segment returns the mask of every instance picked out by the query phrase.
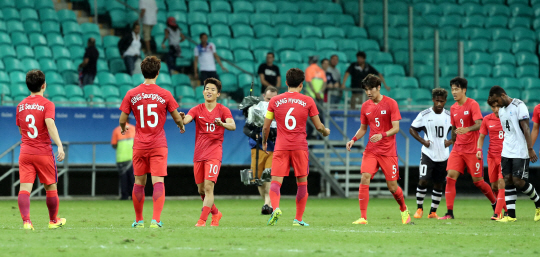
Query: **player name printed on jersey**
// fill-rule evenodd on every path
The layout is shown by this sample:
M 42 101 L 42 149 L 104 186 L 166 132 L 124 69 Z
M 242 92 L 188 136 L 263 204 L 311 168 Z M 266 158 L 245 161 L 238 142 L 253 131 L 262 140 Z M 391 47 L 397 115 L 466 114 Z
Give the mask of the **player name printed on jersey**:
M 289 98 L 283 98 L 285 99 L 281 99 L 275 102 L 276 107 L 278 107 L 283 104 L 288 103 L 294 104 L 298 104 L 304 107 L 307 105 L 306 102 L 303 101 L 299 99 Z
M 33 110 L 44 111 L 45 107 L 41 105 L 35 103 L 31 104 L 26 103 L 24 104 L 20 104 L 19 107 L 19 112 L 23 111 L 24 110 Z
M 149 99 L 154 100 L 161 103 L 161 104 L 165 104 L 165 102 L 167 101 L 157 94 L 150 94 L 140 93 L 142 94 L 137 94 L 137 95 L 132 97 L 131 99 L 131 103 L 134 104 L 141 100 L 145 99 Z
M 529 114 L 528 109 L 524 102 L 518 99 L 514 99 L 507 107 L 500 107 L 499 114 L 501 125 L 504 131 L 504 136 L 503 147 L 501 155 L 506 158 L 515 158 L 528 159 L 529 157 L 526 140 L 519 123 L 522 120 L 529 120 Z
M 446 161 L 449 157 L 449 148 L 445 146 L 445 141 L 451 128 L 450 116 L 450 112 L 445 109 L 439 114 L 435 113 L 432 108 L 430 108 L 420 112 L 411 125 L 416 131 L 424 131 L 424 139 L 431 142 L 429 147 L 422 146 L 421 151 L 433 161 L 438 162 Z

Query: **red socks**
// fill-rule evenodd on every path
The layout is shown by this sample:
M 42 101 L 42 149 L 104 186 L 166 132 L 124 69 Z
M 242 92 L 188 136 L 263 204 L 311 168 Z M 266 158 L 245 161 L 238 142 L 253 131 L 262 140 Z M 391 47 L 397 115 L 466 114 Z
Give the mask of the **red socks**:
M 212 215 L 214 215 L 218 214 L 219 211 L 218 210 L 216 206 L 215 205 L 214 203 L 211 208 L 211 211 L 210 211 Z M 204 203 L 205 196 L 206 195 L 201 195 L 202 200 Z
M 455 189 L 456 180 L 449 177 L 446 178 L 447 182 L 445 192 L 445 196 L 446 200 L 447 210 L 453 210 L 454 201 L 456 196 L 456 187 Z
M 490 186 L 483 180 L 482 181 L 474 182 L 474 185 L 481 190 L 484 195 L 489 199 L 492 204 L 496 203 L 496 199 L 492 191 Z M 454 187 L 455 189 L 455 186 Z
M 360 184 L 359 189 L 359 202 L 361 214 L 361 217 L 367 220 L 367 209 L 369 201 L 369 185 L 366 185 Z
M 144 186 L 142 185 L 134 184 L 132 195 L 132 198 L 136 216 L 136 222 L 143 220 L 143 208 L 145 197 Z
M 272 181 L 271 184 L 270 191 L 269 193 L 271 202 L 273 209 L 274 210 L 278 208 L 279 208 L 280 195 L 280 191 L 281 183 L 280 183 L 276 181 Z
M 29 196 L 30 198 L 30 193 L 27 191 L 19 191 L 18 198 L 18 204 L 21 215 L 23 222 L 26 221 L 30 221 L 30 201 Z
M 203 206 L 202 211 L 200 218 L 200 220 L 206 221 L 210 212 L 211 212 L 211 208 L 206 206 Z
M 302 221 L 302 217 L 305 210 L 306 203 L 308 198 L 307 185 L 307 181 L 305 182 L 301 182 L 297 183 L 298 189 L 297 187 L 296 204 L 296 215 L 295 219 L 299 221 Z
M 399 205 L 400 207 L 400 211 L 402 212 L 406 210 L 407 208 L 406 204 L 405 203 L 403 193 L 401 187 L 398 186 L 398 188 L 394 194 L 393 192 L 393 195 L 395 199 Z
M 51 222 L 56 223 L 57 221 L 57 217 L 59 206 L 59 200 L 57 192 L 57 190 L 52 190 L 50 191 L 46 191 L 46 204 L 49 211 L 49 215 L 50 219 Z
M 500 214 L 503 208 L 507 212 L 506 204 L 505 199 L 505 189 L 499 189 L 498 192 L 497 200 L 497 204 L 495 209 L 495 213 L 498 214 Z
M 155 220 L 160 223 L 160 216 L 163 209 L 164 204 L 165 200 L 165 192 L 164 183 L 162 182 L 158 182 L 153 185 L 153 220 Z

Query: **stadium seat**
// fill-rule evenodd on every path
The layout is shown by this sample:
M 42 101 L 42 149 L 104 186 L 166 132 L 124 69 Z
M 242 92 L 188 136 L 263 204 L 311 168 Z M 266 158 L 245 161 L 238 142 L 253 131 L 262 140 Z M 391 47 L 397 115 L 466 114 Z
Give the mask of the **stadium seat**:
M 337 50 L 337 45 L 335 42 L 335 41 L 328 39 L 320 39 L 322 40 L 318 40 L 315 42 L 317 51 L 332 50 Z
M 104 98 L 114 97 L 118 98 L 120 97 L 120 93 L 118 88 L 114 86 L 104 85 L 106 86 L 101 86 L 101 88 L 102 94 Z M 158 76 L 158 80 L 159 78 L 161 76 Z
M 100 37 L 100 31 L 98 25 L 94 23 L 82 23 L 80 26 L 80 28 L 83 34 L 88 35 L 95 35 L 96 37 Z
M 336 43 L 338 43 L 338 49 L 341 51 L 358 51 L 358 47 L 357 43 L 353 40 L 343 39 L 345 40 L 340 40 Z
M 267 1 L 258 1 L 254 3 L 255 11 L 255 12 L 260 13 L 268 13 L 272 14 L 277 12 L 277 7 L 274 3 Z
M 249 15 L 244 13 L 232 13 L 234 14 L 230 14 L 228 17 L 229 26 L 237 25 L 240 24 L 249 25 L 250 23 L 249 19 Z
M 514 65 L 516 64 L 516 61 L 514 55 L 509 53 L 501 52 L 497 52 L 492 55 L 494 65 L 501 65 L 505 64 Z
M 291 15 L 290 14 L 278 13 L 271 16 L 272 18 L 272 23 L 274 26 L 283 25 L 283 24 L 287 25 L 291 25 L 293 24 L 293 20 Z
M 228 37 L 213 37 L 211 40 L 211 42 L 215 44 L 217 49 L 230 49 L 229 39 L 231 39 Z
M 379 45 L 376 41 L 372 40 L 360 40 L 362 41 L 358 41 L 358 49 L 361 51 L 380 51 L 380 49 Z
M 417 38 L 420 39 L 433 39 L 434 33 L 434 29 L 435 28 L 422 26 L 423 27 L 418 27 L 414 28 L 413 34 L 415 39 Z
M 253 29 L 257 38 L 269 37 L 273 37 L 273 38 L 277 37 L 277 33 L 276 29 L 272 26 L 264 24 L 254 25 Z
M 495 16 L 499 15 L 504 16 L 510 16 L 511 14 L 509 7 L 504 5 L 505 4 L 488 4 L 484 5 L 484 12 L 489 16 Z
M 295 46 L 295 44 L 293 41 L 286 39 L 280 38 L 278 38 L 274 40 L 274 51 L 276 52 L 280 52 L 284 50 L 294 50 Z
M 515 74 L 517 78 L 521 78 L 528 77 L 538 78 L 539 74 L 539 70 L 537 65 L 526 65 L 518 67 L 515 71 Z
M 34 1 L 34 8 L 37 10 L 54 10 L 54 5 L 53 1 L 49 1 L 48 0 L 44 1 Z
M 123 85 L 119 87 L 119 94 L 121 98 L 125 97 L 125 96 L 129 90 L 133 89 L 134 87 L 130 85 Z
M 413 77 L 400 77 L 398 80 L 396 85 L 401 89 L 410 89 L 414 90 L 420 87 L 417 79 Z
M 252 3 L 247 1 L 233 1 L 232 4 L 233 9 L 234 13 L 247 13 L 251 14 L 251 13 L 255 12 L 254 7 Z
M 250 18 L 250 25 L 254 26 L 257 25 L 261 24 L 272 25 L 272 21 L 271 16 L 270 14 L 253 13 L 255 14 L 251 14 L 249 20 Z
M 38 15 L 38 14 L 35 9 L 25 8 L 20 11 L 20 16 L 22 21 L 27 21 L 32 20 L 37 21 L 39 20 Z
M 15 20 L 19 21 L 20 19 L 20 14 L 18 10 L 14 8 L 9 8 L 9 7 L 7 8 L 3 8 L 2 11 L 4 19 L 4 20 L 8 21 Z
M 295 14 L 299 13 L 300 6 L 296 3 L 298 2 L 284 1 L 279 1 L 274 3 L 279 7 L 279 11 L 278 14 L 285 14 L 290 15 L 290 13 L 294 13 Z
M 363 28 L 353 26 L 349 26 L 345 28 L 346 33 L 346 37 L 349 39 L 367 39 L 367 33 L 365 29 Z
M 393 64 L 394 62 L 393 58 L 391 54 L 387 52 L 373 52 L 368 55 L 369 58 L 370 56 L 370 60 L 375 64 Z
M 384 76 L 392 77 L 393 76 L 399 76 L 403 77 L 405 76 L 405 72 L 402 66 L 401 65 L 397 65 L 393 64 L 391 65 L 386 65 L 384 68 Z
M 77 22 L 77 17 L 75 13 L 71 10 L 65 9 L 61 9 L 63 10 L 59 10 L 57 13 L 58 18 L 61 23 L 70 22 Z
M 81 28 L 77 22 L 74 22 L 70 21 L 66 22 L 62 21 L 62 30 L 64 35 L 75 34 L 81 35 L 83 34 Z
M 251 50 L 266 50 L 271 51 L 273 48 L 273 40 L 270 38 L 264 38 L 260 39 L 256 39 L 252 40 L 250 47 Z
M 531 104 L 535 104 L 539 102 L 540 102 L 540 96 L 538 93 L 529 91 L 524 91 L 522 92 L 521 93 L 521 99 L 526 103 Z M 536 87 L 535 89 L 537 89 Z
M 60 46 L 65 46 L 63 38 L 59 35 L 61 34 L 52 33 L 54 34 L 47 34 L 47 42 L 49 47 Z
M 78 46 L 74 45 L 69 48 L 70 55 L 72 60 L 82 60 L 84 56 L 85 52 L 85 48 L 81 47 L 83 46 Z
M 535 55 L 530 54 L 532 53 L 526 52 L 520 52 L 515 54 L 517 65 L 521 66 L 528 65 L 534 65 L 538 66 L 539 64 L 538 57 Z
M 48 59 L 52 58 L 52 53 L 49 47 L 45 46 L 39 46 L 34 48 L 34 52 L 35 56 L 36 59 L 40 59 L 45 58 L 45 59 L 50 58 Z M 3 49 L 3 51 L 7 51 L 7 49 Z M 0 51 L 0 54 L 2 54 L 2 51 Z
M 239 24 L 231 26 L 231 29 L 235 38 L 243 37 L 247 37 L 251 38 L 254 37 L 254 33 L 251 27 L 247 25 Z
M 191 82 L 188 76 L 184 74 L 176 74 L 171 77 L 172 83 L 173 85 L 177 86 L 182 85 L 187 86 L 191 86 Z
M 467 76 L 474 77 L 488 77 L 490 76 L 492 71 L 492 67 L 491 65 L 483 64 L 479 64 L 477 65 L 473 65 L 469 66 L 469 67 L 466 72 L 467 72 Z
M 496 29 L 491 29 L 492 35 L 492 39 L 497 40 L 501 39 L 512 40 L 513 38 L 512 33 L 510 30 L 501 28 L 494 28 Z
M 413 103 L 418 102 L 423 102 L 423 103 L 431 101 L 432 97 L 431 91 L 426 89 L 422 89 L 418 88 L 419 89 L 415 89 L 411 90 L 411 98 Z M 410 78 L 413 79 L 415 78 Z
M 184 1 L 167 1 L 168 10 L 171 11 L 181 11 L 185 12 L 187 11 L 187 7 Z M 218 11 L 212 8 L 212 12 Z M 229 10 L 230 12 L 230 9 Z
M 458 47 L 458 41 L 456 40 L 443 40 L 439 41 L 439 50 L 442 51 L 457 51 Z M 406 41 L 406 44 L 408 44 L 408 41 Z
M 493 76 L 494 78 L 511 77 L 515 77 L 516 73 L 516 70 L 514 65 L 497 65 L 493 67 Z M 535 72 L 538 73 L 538 72 L 539 71 Z
M 301 30 L 301 31 L 302 38 L 309 39 L 318 39 L 322 38 L 322 31 L 320 28 L 312 26 L 304 26 Z
M 39 22 L 35 20 L 34 20 L 23 21 L 25 22 L 23 24 L 24 30 L 27 34 L 34 33 L 41 33 L 41 26 Z
M 10 88 L 11 96 L 12 97 L 14 98 L 18 96 L 23 96 L 25 97 L 29 95 L 30 93 L 30 92 L 24 84 L 11 84 Z
M 52 98 L 58 96 L 66 97 L 66 93 L 64 88 L 62 85 L 54 84 L 50 84 L 52 85 L 47 85 L 47 87 L 44 93 L 47 96 L 45 97 L 50 97 Z
M 231 31 L 229 30 L 229 26 L 221 24 L 214 24 L 216 25 L 211 25 L 210 29 L 211 33 L 211 37 L 226 37 L 230 38 L 231 36 Z
M 99 81 L 99 85 L 103 87 L 104 86 L 116 86 L 117 84 L 116 78 L 112 73 L 106 72 L 99 72 L 96 77 Z M 161 77 L 161 74 L 160 75 Z
M 407 2 L 401 1 L 395 1 L 397 2 L 393 2 L 391 6 L 390 4 L 388 7 L 389 14 L 402 14 L 404 9 L 405 10 L 408 9 L 409 5 L 408 4 L 408 0 Z
M 540 80 L 539 78 L 529 77 L 525 77 L 523 78 L 519 78 L 520 84 L 524 92 L 531 91 L 536 94 L 538 94 L 536 90 L 540 89 Z
M 314 23 L 314 18 L 312 15 L 302 14 L 298 14 L 300 15 L 295 15 L 295 19 L 293 19 L 293 25 L 298 26 L 306 25 L 307 26 L 312 26 Z
M 234 59 L 236 62 L 245 61 L 254 61 L 254 58 L 251 52 L 252 51 L 240 49 L 234 51 Z
M 8 20 L 6 23 L 7 31 L 10 35 L 11 34 L 15 32 L 24 32 L 24 28 L 22 23 L 20 21 L 16 20 Z
M 0 32 L 0 45 L 7 45 L 11 46 L 12 44 L 12 40 L 8 34 L 4 32 Z M 16 44 L 14 45 L 18 45 L 20 44 Z
M 333 24 L 337 27 L 348 26 L 355 26 L 355 21 L 352 16 L 348 15 L 338 15 L 334 16 L 335 23 Z
M 60 59 L 56 61 L 57 63 L 58 71 L 62 73 L 63 72 L 68 71 L 72 71 L 76 72 L 77 70 L 76 66 L 75 66 L 71 60 L 67 59 Z
M 209 26 L 199 24 L 195 24 L 190 26 L 190 34 L 192 38 L 199 38 L 199 37 L 201 33 L 206 33 L 208 36 L 210 33 L 208 27 Z
M 400 28 L 391 27 L 393 28 L 389 28 L 389 37 L 391 40 L 390 42 L 394 41 L 394 39 L 408 39 L 408 27 L 398 27 Z
M 103 96 L 101 89 L 98 86 L 94 85 L 85 85 L 83 89 L 85 98 L 88 100 L 91 100 L 91 98 L 98 97 L 102 98 Z
M 3 46 L 1 51 L 0 52 L 0 59 L 1 59 L 5 60 L 7 56 L 8 57 L 14 57 L 15 59 L 16 55 L 17 57 L 15 49 L 11 46 L 5 46 L 7 45 Z
M 509 89 L 516 89 L 521 90 L 522 88 L 519 80 L 515 78 L 513 78 L 505 77 L 497 80 L 501 82 L 499 82 L 501 87 L 502 87 L 506 90 Z
M 439 28 L 444 29 L 454 29 L 459 28 L 462 24 L 462 20 L 461 16 L 457 15 L 451 15 L 447 16 L 444 16 L 439 18 L 438 24 Z M 483 25 L 485 21 L 481 21 L 480 23 L 479 21 L 479 25 Z M 466 19 L 465 17 L 464 20 Z
M 51 48 L 54 60 L 69 59 L 71 59 L 71 57 L 70 53 L 68 49 L 62 46 L 56 46 Z
M 324 38 L 329 39 L 340 39 L 345 38 L 345 32 L 343 29 L 334 27 L 324 27 L 323 30 Z
M 444 77 L 454 77 L 458 75 L 458 69 L 457 64 L 453 64 L 455 65 L 442 65 L 440 66 L 441 72 L 441 76 Z
M 245 38 L 231 38 L 229 41 L 231 50 L 232 49 L 236 49 L 234 50 L 242 49 L 249 50 L 250 48 L 250 46 L 251 40 L 249 40 Z
M 18 71 L 12 71 L 14 72 L 9 72 L 9 76 L 11 84 L 21 84 L 25 85 L 26 79 L 26 72 Z M 11 95 L 14 97 L 16 96 Z M 13 89 L 12 90 L 13 92 Z
M 58 70 L 55 62 L 50 59 L 40 59 L 39 61 L 39 65 L 41 70 L 46 73 L 50 71 L 54 71 L 55 72 Z
M 283 62 L 302 62 L 302 56 L 297 52 L 295 51 L 285 50 L 280 52 L 280 61 Z
M 9 84 L 10 82 L 10 78 L 8 74 L 4 71 L 0 71 L 0 83 Z
M 206 13 L 198 12 L 191 12 L 187 14 L 187 20 L 189 20 L 189 24 L 191 25 L 200 24 L 204 25 L 208 24 L 207 19 L 207 15 Z
M 230 50 L 222 49 L 218 49 L 217 51 L 218 57 L 219 55 L 222 60 L 227 60 L 234 61 L 234 56 Z
M 24 45 L 17 45 L 16 48 L 17 58 L 21 59 L 28 58 L 34 58 L 34 52 L 32 48 L 28 46 Z
M 434 42 L 433 40 L 429 40 L 425 39 L 423 40 L 416 40 L 414 44 L 415 51 L 433 51 L 434 47 Z
M 41 31 L 42 33 L 47 35 L 50 34 L 56 34 L 60 35 L 61 31 L 60 30 L 60 25 L 58 22 L 54 21 L 44 21 L 46 22 L 42 22 Z
M 487 64 L 492 65 L 493 63 L 492 56 L 489 54 L 484 52 L 480 52 L 476 51 L 477 52 L 471 52 L 465 53 L 464 60 L 465 64 Z
M 480 15 L 484 15 L 484 8 L 482 5 L 475 3 L 463 3 L 465 4 L 461 4 L 461 8 L 463 9 L 465 16 Z
M 299 51 L 302 50 L 316 50 L 316 42 L 319 42 L 308 39 L 300 39 L 296 41 L 295 45 L 295 49 Z
M 461 36 L 466 39 L 472 40 L 476 40 L 483 39 L 489 40 L 492 38 L 491 31 L 489 30 L 484 29 L 480 28 L 467 28 L 461 30 Z
M 188 1 L 188 4 L 189 12 L 202 12 L 207 13 L 211 10 L 210 9 L 206 1 Z
M 512 32 L 513 40 L 517 42 L 518 41 L 527 40 L 536 41 L 536 37 L 535 32 L 527 28 L 516 28 L 512 30 Z
M 526 28 L 526 29 L 530 28 L 531 24 L 530 19 L 526 17 L 512 17 L 511 19 L 510 17 L 508 24 L 508 28 L 512 29 L 517 28 Z
M 5 84 L 0 84 L 0 99 L 3 95 L 3 97 L 10 96 L 11 94 L 9 86 Z
M 52 84 L 65 84 L 65 82 L 63 78 L 59 73 L 55 72 L 48 72 L 44 75 L 46 75 L 46 82 Z
M 485 21 L 485 27 L 488 28 L 506 28 L 509 20 L 507 17 L 503 16 L 490 16 L 492 17 L 487 17 Z
M 19 59 L 13 58 L 6 58 L 3 60 L 6 68 L 7 73 L 11 73 L 15 71 L 27 72 L 27 70 L 25 70 L 22 64 Z
M 526 4 L 516 4 L 510 5 L 509 10 L 510 8 L 511 15 L 515 17 L 521 17 L 530 18 L 534 17 L 533 9 L 529 6 L 528 7 L 528 3 Z
M 504 53 L 510 52 L 511 47 L 512 49 L 512 45 L 511 41 L 502 39 L 504 40 L 499 40 L 493 41 L 487 46 L 489 46 L 487 50 L 488 50 L 492 53 L 501 52 L 506 52 Z
M 416 64 L 414 67 L 414 75 L 419 78 L 425 77 L 428 76 L 433 77 L 434 73 L 434 69 L 432 65 Z
M 484 39 L 481 39 L 477 40 L 473 40 L 465 41 L 464 44 L 464 51 L 467 52 L 478 51 L 485 52 L 489 46 L 488 41 L 489 40 Z M 491 42 L 496 44 L 499 42 Z
M 177 97 L 181 97 L 179 98 L 183 100 L 182 101 L 186 98 L 196 98 L 195 92 L 191 86 L 179 86 L 175 87 L 175 96 Z M 229 75 L 235 78 L 236 80 L 236 76 L 232 74 L 227 73 L 227 75 Z M 222 80 L 223 82 L 223 79 Z
M 29 71 L 35 69 L 41 69 L 40 64 L 34 59 L 30 59 L 26 58 L 28 59 L 23 59 L 21 63 L 22 67 L 24 71 Z

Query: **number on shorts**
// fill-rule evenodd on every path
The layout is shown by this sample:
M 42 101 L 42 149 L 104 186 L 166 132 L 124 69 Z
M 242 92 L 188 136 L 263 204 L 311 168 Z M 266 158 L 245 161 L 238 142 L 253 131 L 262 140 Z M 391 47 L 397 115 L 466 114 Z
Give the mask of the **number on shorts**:
M 480 167 L 480 163 L 477 162 L 476 165 L 476 171 L 479 171 Z
M 499 139 L 503 139 L 504 137 L 504 132 L 503 131 L 499 131 Z
M 288 130 L 292 130 L 295 129 L 296 125 L 296 121 L 295 117 L 291 115 L 292 111 L 294 110 L 294 108 L 290 108 L 286 115 L 285 120 L 285 125 Z M 289 125 L 289 121 L 292 120 L 292 125 Z
M 421 165 L 420 166 L 420 176 L 426 176 L 427 172 L 427 165 L 423 164 Z
M 156 108 L 157 106 L 157 104 L 148 104 L 147 107 L 147 116 L 154 116 L 154 122 L 152 123 L 149 121 L 147 121 L 148 126 L 152 128 L 157 126 L 158 122 L 158 115 L 156 112 L 152 111 L 152 108 Z M 144 128 L 145 126 L 145 120 L 144 122 L 145 117 L 144 116 L 143 105 L 140 105 L 136 107 L 138 108 L 140 112 L 140 124 L 141 128 Z
M 375 118 L 376 126 L 377 127 L 381 126 L 380 125 L 379 118 Z
M 460 124 L 461 122 L 462 127 L 464 127 L 464 123 L 463 119 L 460 119 Z
M 396 165 L 394 165 L 392 166 L 393 172 L 393 174 L 396 174 L 397 173 L 397 169 Z
M 218 165 L 216 165 L 210 164 L 210 174 L 214 173 L 212 174 L 216 175 L 218 174 Z
M 210 131 L 210 132 L 214 132 L 215 130 L 215 124 L 211 123 L 206 123 L 207 132 Z
M 33 129 L 33 133 L 31 135 L 30 131 L 27 131 L 27 135 L 31 138 L 33 139 L 37 137 L 38 135 L 38 130 L 36 126 L 35 128 L 35 117 L 31 114 L 30 114 L 26 116 L 26 122 L 30 122 L 28 121 L 31 120 L 30 124 L 28 124 L 29 129 Z

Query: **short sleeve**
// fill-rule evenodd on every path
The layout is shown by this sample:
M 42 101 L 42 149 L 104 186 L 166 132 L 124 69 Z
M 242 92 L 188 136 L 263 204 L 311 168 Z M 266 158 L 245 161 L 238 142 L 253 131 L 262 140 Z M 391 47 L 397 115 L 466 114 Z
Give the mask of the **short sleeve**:
M 319 112 L 315 103 L 313 99 L 314 98 L 308 98 L 309 104 L 309 116 L 312 117 L 320 114 L 319 113 Z
M 419 113 L 415 119 L 413 121 L 411 125 L 411 127 L 416 128 L 420 128 L 425 127 L 422 113 Z
M 197 106 L 196 106 L 192 108 L 191 108 L 188 113 L 187 115 L 191 116 L 193 119 L 194 120 L 196 119 L 197 115 Z
M 313 78 L 313 72 L 311 67 L 308 67 L 305 72 L 305 81 L 307 82 L 311 82 Z
M 321 76 L 323 81 L 326 82 L 328 82 L 326 75 L 326 72 L 322 69 L 321 69 L 318 71 L 324 75 Z
M 167 93 L 167 98 L 168 96 L 167 104 L 167 108 L 168 112 L 172 112 L 178 108 L 179 106 L 179 105 L 176 101 L 172 95 L 168 90 Z
M 194 49 L 194 56 L 197 57 L 199 56 L 198 46 L 195 46 Z
M 83 57 L 83 59 L 86 58 L 90 58 L 91 56 L 90 52 L 87 48 Z
M 215 53 L 217 52 L 216 47 L 213 43 L 210 43 L 210 47 L 212 52 Z
M 118 140 L 118 127 L 114 129 L 112 134 L 111 143 L 113 145 L 117 144 Z
M 540 123 L 540 116 L 539 118 L 540 112 L 540 104 L 538 105 L 534 108 L 532 119 L 532 121 L 535 123 Z
M 129 101 L 130 95 L 128 94 L 126 94 L 123 100 L 119 109 L 123 112 L 127 114 L 130 114 L 131 112 L 131 106 L 130 99 Z
M 230 109 L 224 106 L 222 106 L 222 120 L 225 121 L 229 118 L 233 119 L 232 113 L 231 113 Z
M 19 115 L 19 106 L 17 106 L 16 113 L 16 126 L 19 126 L 20 128 Z
M 483 119 L 483 118 L 479 105 L 476 101 L 474 101 L 471 107 L 472 117 L 474 121 L 478 120 Z
M 484 122 L 481 123 L 481 126 L 479 130 L 479 133 L 484 135 L 488 135 L 489 133 L 489 131 L 487 127 L 487 123 L 484 119 Z
M 44 117 L 45 119 L 50 118 L 54 120 L 55 118 L 55 107 L 54 103 L 50 102 L 49 101 L 46 105 L 45 113 Z
M 145 3 L 145 1 L 143 0 L 139 0 L 139 9 L 145 9 L 146 8 Z
M 280 70 L 278 66 L 275 66 L 275 70 L 278 78 L 279 76 L 280 78 Z
M 368 119 L 365 112 L 364 104 L 363 103 L 361 109 L 360 120 L 361 124 L 368 125 Z
M 528 108 L 526 106 L 522 101 L 518 106 L 518 120 L 523 120 L 530 119 Z
M 453 119 L 454 116 L 452 108 L 450 111 L 450 117 L 451 125 L 454 126 L 455 126 L 454 117 Z
M 391 109 L 392 107 L 391 114 L 391 121 L 398 121 L 402 119 L 397 102 L 394 100 L 392 100 Z
M 263 74 L 264 76 L 264 69 L 263 64 L 261 64 L 258 69 L 258 74 Z

